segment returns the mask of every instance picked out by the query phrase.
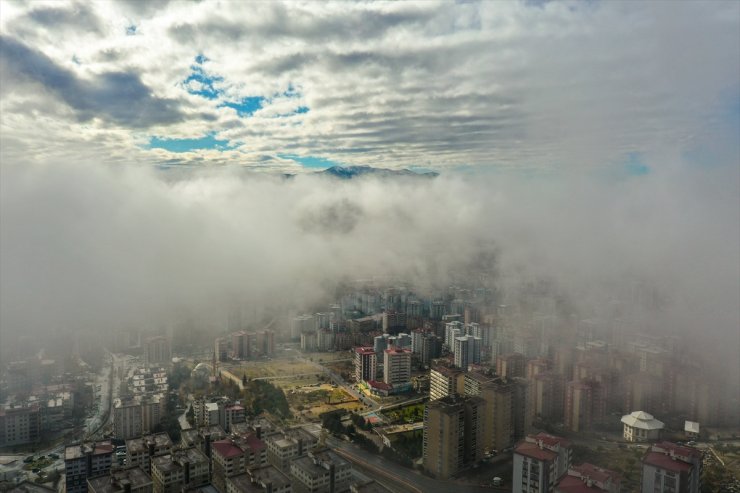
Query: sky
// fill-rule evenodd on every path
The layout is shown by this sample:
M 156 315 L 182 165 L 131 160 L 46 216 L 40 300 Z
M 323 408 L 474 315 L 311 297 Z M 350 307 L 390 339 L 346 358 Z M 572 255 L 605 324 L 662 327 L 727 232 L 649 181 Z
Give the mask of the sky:
M 256 304 L 287 300 L 323 303 L 336 282 L 353 276 L 396 275 L 424 285 L 445 286 L 476 259 L 493 254 L 502 277 L 520 285 L 534 279 L 548 279 L 572 300 L 582 317 L 598 316 L 596 307 L 634 285 L 658 289 L 666 306 L 645 325 L 702 337 L 706 345 L 732 358 L 740 349 L 740 3 L 736 2 L 333 2 L 27 2 L 0 0 L 0 334 L 148 326 L 196 314 L 219 321 L 234 303 Z M 336 164 L 438 171 L 433 180 L 367 179 L 340 183 L 311 173 Z
M 684 1 L 667 8 L 664 2 L 543 1 L 501 2 L 157 2 L 119 1 L 84 2 L 3 0 L 0 4 L 2 83 L 2 161 L 70 160 L 114 163 L 229 165 L 292 173 L 334 164 L 413 168 L 502 167 L 540 171 L 628 164 L 632 155 L 649 156 L 671 148 L 696 153 L 699 160 L 707 157 L 701 148 L 708 136 L 737 128 L 740 5 L 736 2 Z

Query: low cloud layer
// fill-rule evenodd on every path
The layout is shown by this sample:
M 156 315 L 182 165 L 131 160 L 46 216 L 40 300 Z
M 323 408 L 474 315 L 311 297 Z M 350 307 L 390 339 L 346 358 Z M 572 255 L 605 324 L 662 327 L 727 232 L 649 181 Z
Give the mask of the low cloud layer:
M 597 175 L 589 177 L 449 174 L 433 180 L 375 179 L 340 181 L 305 175 L 288 180 L 232 170 L 168 172 L 149 169 L 59 164 L 30 167 L 2 167 L 0 222 L 1 312 L 3 333 L 39 334 L 80 329 L 106 331 L 126 327 L 153 327 L 193 315 L 224 322 L 232 304 L 297 306 L 330 301 L 332 288 L 342 280 L 392 275 L 416 283 L 420 288 L 443 287 L 465 275 L 476 258 L 495 258 L 498 285 L 510 302 L 521 284 L 545 278 L 569 299 L 582 318 L 593 316 L 613 298 L 629 303 L 633 286 L 645 286 L 659 293 L 663 305 L 640 322 L 647 328 L 692 335 L 714 349 L 737 348 L 738 305 L 740 269 L 738 169 L 723 166 L 710 171 L 676 165 L 675 173 L 610 180 Z

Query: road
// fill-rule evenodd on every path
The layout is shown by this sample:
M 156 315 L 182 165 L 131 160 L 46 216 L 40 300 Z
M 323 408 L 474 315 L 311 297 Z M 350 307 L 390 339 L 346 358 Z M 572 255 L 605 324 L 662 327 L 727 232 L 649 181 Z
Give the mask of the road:
M 326 443 L 336 452 L 362 470 L 366 470 L 379 476 L 394 485 L 412 493 L 448 493 L 452 491 L 456 493 L 476 493 L 509 492 L 510 488 L 498 488 L 487 486 L 470 485 L 453 481 L 443 481 L 424 476 L 417 471 L 406 468 L 386 459 L 379 455 L 368 452 L 356 445 L 339 440 L 333 437 L 328 437 Z

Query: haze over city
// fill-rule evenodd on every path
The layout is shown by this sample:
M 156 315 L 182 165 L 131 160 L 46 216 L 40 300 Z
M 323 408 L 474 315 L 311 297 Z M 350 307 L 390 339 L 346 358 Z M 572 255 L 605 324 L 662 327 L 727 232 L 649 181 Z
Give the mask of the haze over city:
M 394 465 L 375 464 L 388 475 L 375 478 L 392 491 L 429 491 L 428 475 L 444 482 L 441 490 L 476 485 L 482 491 L 517 491 L 517 457 L 542 434 L 576 443 L 576 456 L 601 468 L 622 459 L 599 457 L 595 445 L 618 453 L 633 440 L 619 418 L 642 410 L 666 427 L 621 470 L 622 491 L 646 491 L 645 470 L 665 442 L 696 451 L 704 462 L 702 491 L 733 491 L 738 479 L 713 482 L 714 459 L 731 464 L 740 450 L 740 53 L 740 5 L 736 2 L 282 2 L 1 2 L 0 6 L 0 373 L 0 404 L 8 413 L 44 402 L 52 384 L 69 393 L 71 381 L 109 382 L 79 409 L 88 422 L 42 420 L 34 439 L 11 441 L 2 421 L 3 453 L 29 454 L 99 440 L 135 439 L 116 428 L 115 411 L 128 396 L 125 375 L 161 367 L 178 402 L 161 402 L 163 413 L 197 413 L 178 433 L 200 428 L 197 403 L 228 396 L 259 441 L 267 421 L 277 430 L 317 426 L 354 444 L 321 436 L 312 460 L 384 440 L 384 426 L 397 425 L 382 408 L 423 405 L 415 422 L 428 428 L 440 406 L 470 406 L 481 395 L 489 414 L 502 403 L 466 389 L 435 397 L 434 374 L 488 375 L 490 388 L 525 388 L 521 410 L 511 396 L 510 431 L 502 432 L 499 413 L 481 432 L 482 446 L 453 471 L 436 469 L 420 433 L 392 443 Z M 277 365 L 306 364 L 359 407 L 345 409 L 359 433 L 338 432 L 329 409 L 316 410 L 293 395 L 309 385 L 281 384 Z M 547 360 L 547 371 L 562 377 L 561 410 L 547 414 L 535 394 L 537 380 L 524 365 Z M 602 394 L 583 426 L 568 416 L 575 388 L 598 381 Z M 290 407 L 285 415 L 254 400 L 253 378 L 267 378 Z M 394 381 L 382 351 L 409 351 L 409 379 Z M 219 493 L 252 492 L 213 476 L 179 489 L 212 488 Z M 399 484 L 392 468 L 408 459 L 419 483 Z M 439 354 L 427 359 L 413 335 L 439 340 Z M 481 339 L 469 360 L 458 353 L 457 338 Z M 376 476 L 345 455 L 357 473 L 343 488 Z M 370 347 L 379 371 L 366 379 L 363 351 Z M 278 469 L 302 492 L 291 465 L 256 463 Z M 139 434 L 165 431 L 182 450 L 164 418 Z M 521 375 L 501 366 L 511 354 L 521 355 Z M 242 350 L 241 333 L 256 334 L 258 349 Z M 702 422 L 702 434 L 684 436 L 683 422 Z M 10 487 L 42 478 L 3 475 Z M 579 374 L 579 362 L 605 366 L 598 373 Z M 219 369 L 233 376 L 239 395 L 229 390 Z M 48 376 L 29 367 L 55 360 Z M 72 485 L 63 479 L 50 485 L 59 491 Z M 205 363 L 210 381 L 196 383 Z

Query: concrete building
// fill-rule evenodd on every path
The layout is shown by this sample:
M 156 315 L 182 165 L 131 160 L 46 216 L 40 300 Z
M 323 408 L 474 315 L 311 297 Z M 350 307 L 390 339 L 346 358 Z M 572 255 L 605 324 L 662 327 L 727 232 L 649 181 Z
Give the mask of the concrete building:
M 483 399 L 486 405 L 482 414 L 484 423 L 483 448 L 486 452 L 500 451 L 512 445 L 513 427 L 512 409 L 513 405 L 513 384 L 508 382 L 493 374 L 493 372 L 473 371 L 465 374 L 465 394 L 477 396 Z
M 466 372 L 470 364 L 480 364 L 481 346 L 481 339 L 471 336 L 460 336 L 454 338 L 453 344 L 454 362 L 455 366 Z
M 594 425 L 602 423 L 604 420 L 606 412 L 606 405 L 603 386 L 600 383 L 594 380 L 579 381 L 575 381 L 569 382 L 566 389 L 565 412 L 565 424 L 568 429 L 575 432 L 587 430 L 591 430 Z
M 135 467 L 114 471 L 111 474 L 87 479 L 88 489 L 88 493 L 152 493 L 153 489 L 153 483 L 151 477 L 139 467 Z
M 650 447 L 642 459 L 642 468 L 641 489 L 642 493 L 700 493 L 701 489 L 702 455 L 698 449 L 686 446 L 682 446 L 669 442 L 661 442 Z
M 163 409 L 164 395 L 138 395 L 121 399 L 117 399 L 114 403 L 113 416 L 114 426 L 113 426 L 115 438 L 124 440 L 151 433 L 160 422 L 163 416 Z
M 0 408 L 0 446 L 18 445 L 39 442 L 41 434 L 42 414 L 38 403 L 26 406 L 16 407 Z
M 616 472 L 601 468 L 588 463 L 584 463 L 580 465 L 570 467 L 567 473 L 558 483 L 554 489 L 554 493 L 620 493 L 621 489 L 621 478 Z
M 271 434 L 264 439 L 267 446 L 267 456 L 268 462 L 282 471 L 286 472 L 290 471 L 289 467 L 292 460 L 305 455 L 312 450 L 318 445 L 318 439 L 301 428 L 295 428 L 293 429 Z
M 465 374 L 462 370 L 450 367 L 437 363 L 433 363 L 430 372 L 430 400 L 436 400 L 449 395 L 462 394 L 464 393 Z
M 151 366 L 168 365 L 171 363 L 171 350 L 170 343 L 167 337 L 163 336 L 156 336 L 148 338 L 144 341 L 142 349 L 144 354 L 144 362 L 147 367 Z
M 225 337 L 221 337 L 214 340 L 214 352 L 215 358 L 217 362 L 223 362 L 228 360 L 229 354 L 229 340 Z
M 305 314 L 293 318 L 291 321 L 290 331 L 290 335 L 291 339 L 295 340 L 299 339 L 302 333 L 311 331 L 315 331 L 316 327 L 315 326 L 314 316 L 312 315 Z
M 544 372 L 536 375 L 531 381 L 530 394 L 532 401 L 532 410 L 535 417 L 545 420 L 554 422 L 558 422 L 563 418 L 564 408 L 565 380 L 563 376 L 557 373 L 551 372 Z
M 447 479 L 455 475 L 465 468 L 474 464 L 483 458 L 485 400 L 478 397 L 450 395 L 428 403 L 424 410 L 423 459 L 424 468 L 438 479 Z
M 171 454 L 152 458 L 151 461 L 153 488 L 153 493 L 178 493 L 185 489 L 190 489 L 209 484 L 209 460 L 202 452 L 194 448 L 175 451 Z
M 445 324 L 445 330 L 444 334 L 445 338 L 444 343 L 447 348 L 451 351 L 454 350 L 454 342 L 455 338 L 464 335 L 464 326 L 462 322 L 456 321 L 452 321 Z
M 528 436 L 522 441 L 517 444 L 514 450 L 512 484 L 514 493 L 547 493 L 552 492 L 557 481 L 566 474 L 571 465 L 572 453 L 570 442 L 563 438 L 543 433 Z
M 246 472 L 227 478 L 226 483 L 226 493 L 293 493 L 292 483 L 289 477 L 273 466 L 268 465 L 250 469 Z
M 77 445 L 67 446 L 65 449 L 64 459 L 65 463 L 65 484 L 67 493 L 86 493 L 88 488 L 87 479 L 110 474 L 114 447 L 110 441 L 103 442 L 85 442 Z
M 628 415 L 623 416 L 621 420 L 623 424 L 623 436 L 625 440 L 632 442 L 639 442 L 657 440 L 660 436 L 661 431 L 664 427 L 664 423 L 656 419 L 650 414 L 643 411 L 635 411 Z
M 500 355 L 496 360 L 496 373 L 500 376 L 506 378 L 525 377 L 526 360 L 523 354 L 519 353 L 507 353 L 509 354 Z
M 296 484 L 295 490 L 313 493 L 341 493 L 349 491 L 352 474 L 351 464 L 333 452 L 327 449 L 322 449 L 309 452 L 306 456 L 293 460 L 290 465 L 290 475 Z
M 377 376 L 377 356 L 373 347 L 355 347 L 354 353 L 355 381 L 360 382 L 376 380 Z
M 390 385 L 397 386 L 408 384 L 411 379 L 411 351 L 408 349 L 391 348 L 384 351 L 384 375 L 383 382 Z
M 167 433 L 159 433 L 151 435 L 147 435 L 139 438 L 129 439 L 125 441 L 126 447 L 126 467 L 139 467 L 148 474 L 151 474 L 151 458 L 158 456 L 170 454 L 173 448 L 172 441 Z

